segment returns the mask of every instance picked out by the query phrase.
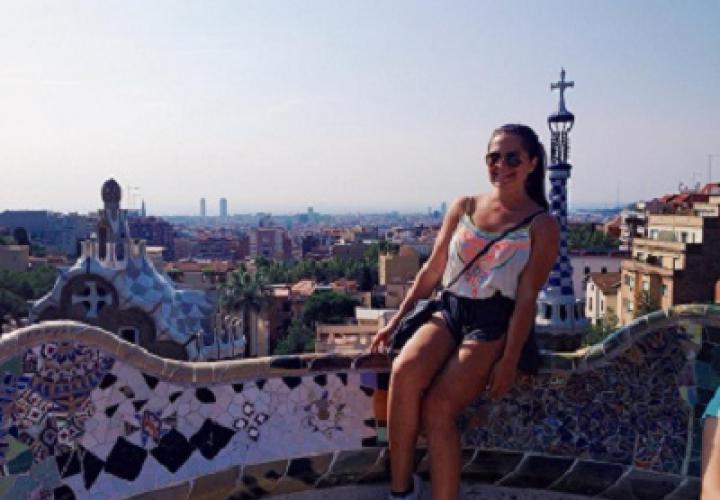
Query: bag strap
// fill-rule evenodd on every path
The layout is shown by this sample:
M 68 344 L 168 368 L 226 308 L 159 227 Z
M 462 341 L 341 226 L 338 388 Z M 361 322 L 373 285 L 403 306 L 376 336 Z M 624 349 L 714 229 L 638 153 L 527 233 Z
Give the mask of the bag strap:
M 529 223 L 538 215 L 546 212 L 546 209 L 541 209 L 525 218 L 517 224 L 506 230 L 500 235 L 490 241 L 474 256 L 452 280 L 445 286 L 442 288 L 447 289 L 454 285 L 465 272 L 469 270 L 476 261 L 481 257 L 486 254 L 495 243 L 505 238 L 509 234 L 514 231 Z

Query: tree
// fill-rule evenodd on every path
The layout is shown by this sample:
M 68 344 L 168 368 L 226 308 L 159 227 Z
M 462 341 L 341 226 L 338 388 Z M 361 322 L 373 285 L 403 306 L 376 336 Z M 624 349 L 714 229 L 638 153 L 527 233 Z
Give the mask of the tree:
M 598 324 L 590 325 L 589 329 L 584 338 L 584 345 L 591 345 L 600 342 L 616 330 L 619 322 L 619 319 L 612 308 L 608 307 L 605 315 Z
M 261 312 L 271 302 L 272 292 L 260 271 L 254 274 L 238 269 L 231 273 L 227 283 L 220 288 L 219 301 L 222 310 L 242 314 L 243 324 L 243 333 L 246 339 L 246 355 L 249 355 L 250 341 L 249 342 L 251 332 L 249 328 L 252 314 Z
M 307 352 L 313 352 L 315 348 L 315 339 L 313 331 L 307 326 L 303 322 L 301 318 L 297 317 L 292 320 L 287 335 L 280 340 L 275 348 L 274 355 L 280 355 L 293 354 Z
M 28 314 L 29 310 L 28 301 L 39 299 L 51 290 L 57 276 L 57 270 L 50 266 L 40 266 L 23 272 L 5 271 L 0 271 L 0 323 L 7 314 L 17 321 Z
M 354 309 L 358 304 L 357 300 L 350 296 L 330 291 L 312 294 L 306 302 L 302 313 L 303 321 L 306 326 L 311 327 L 317 322 L 335 324 L 343 323 L 346 318 L 354 316 Z
M 571 250 L 586 250 L 605 251 L 616 250 L 619 245 L 619 240 L 611 236 L 605 234 L 599 231 L 595 231 L 592 224 L 573 224 L 569 226 L 568 237 L 568 245 Z

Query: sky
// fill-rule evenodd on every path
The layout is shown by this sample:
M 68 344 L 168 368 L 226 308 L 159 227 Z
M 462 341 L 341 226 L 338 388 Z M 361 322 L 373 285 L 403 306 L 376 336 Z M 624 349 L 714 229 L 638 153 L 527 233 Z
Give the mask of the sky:
M 101 183 L 112 176 L 125 188 L 124 206 L 137 208 L 143 198 L 151 215 L 197 214 L 200 197 L 207 198 L 208 214 L 217 214 L 219 197 L 228 198 L 229 213 L 305 211 L 310 205 L 318 212 L 424 211 L 460 196 L 490 190 L 483 158 L 491 131 L 505 122 L 529 123 L 548 145 L 547 115 L 557 110 L 558 96 L 549 90 L 563 66 L 576 86 L 566 92 L 567 108 L 577 116 L 571 137 L 570 206 L 596 204 L 608 206 L 676 191 L 679 183 L 707 182 L 709 155 L 715 181 L 720 179 L 720 0 L 474 1 L 238 1 L 146 1 L 0 1 L 0 209 L 43 209 L 85 212 L 99 208 Z

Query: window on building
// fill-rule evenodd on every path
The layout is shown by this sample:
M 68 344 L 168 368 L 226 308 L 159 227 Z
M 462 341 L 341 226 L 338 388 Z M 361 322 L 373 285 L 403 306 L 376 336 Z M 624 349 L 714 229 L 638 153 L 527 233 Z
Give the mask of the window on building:
M 585 266 L 584 269 L 584 274 L 586 274 L 586 275 L 590 273 L 590 271 L 591 271 L 589 266 Z
M 642 290 L 645 291 L 649 291 L 650 287 L 650 283 L 648 278 L 642 280 Z
M 603 266 L 601 269 L 601 273 L 607 273 L 607 267 Z
M 601 297 L 600 302 L 600 311 L 601 313 L 604 312 L 604 301 Z
M 560 305 L 559 308 L 559 316 L 561 321 L 565 321 L 567 318 L 567 314 L 566 305 Z
M 680 235 L 680 241 L 684 243 L 686 243 L 688 238 L 687 239 L 688 235 L 687 232 L 681 232 Z
M 593 300 L 591 296 L 589 299 L 588 297 L 588 309 L 592 314 L 593 304 Z
M 660 288 L 660 291 L 662 296 L 666 296 L 667 294 L 667 286 L 666 284 L 662 284 Z

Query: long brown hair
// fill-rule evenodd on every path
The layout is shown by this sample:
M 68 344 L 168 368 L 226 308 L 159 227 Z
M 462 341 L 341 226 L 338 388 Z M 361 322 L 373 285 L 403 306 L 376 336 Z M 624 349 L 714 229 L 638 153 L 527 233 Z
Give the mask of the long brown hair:
M 506 124 L 494 130 L 490 139 L 501 133 L 516 135 L 522 140 L 523 147 L 531 159 L 536 158 L 537 164 L 533 171 L 529 174 L 525 181 L 525 187 L 527 195 L 534 201 L 543 208 L 548 209 L 549 205 L 546 195 L 545 186 L 546 155 L 545 150 L 536 133 L 528 126 L 520 124 Z

